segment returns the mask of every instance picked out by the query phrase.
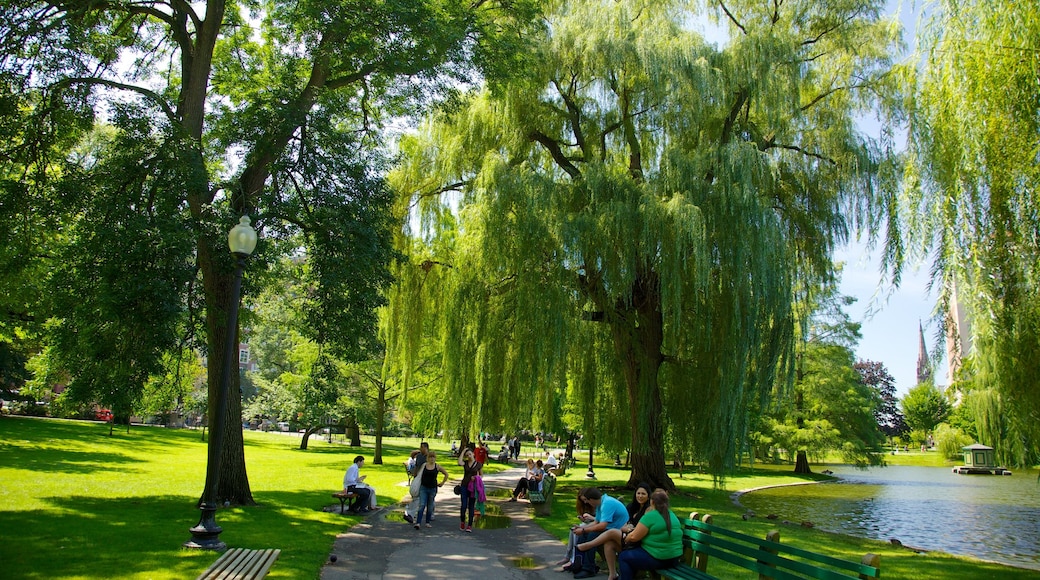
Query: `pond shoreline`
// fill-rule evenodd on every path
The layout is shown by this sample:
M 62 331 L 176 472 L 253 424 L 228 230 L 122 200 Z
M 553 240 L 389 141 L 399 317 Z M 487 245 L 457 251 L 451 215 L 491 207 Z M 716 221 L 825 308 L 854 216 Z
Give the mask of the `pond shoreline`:
M 984 478 L 980 476 L 950 475 L 948 468 L 916 466 L 895 466 L 863 472 L 837 473 L 827 480 L 767 485 L 735 491 L 728 496 L 733 505 L 748 512 L 775 513 L 792 522 L 807 521 L 830 523 L 818 528 L 829 533 L 893 544 L 915 552 L 932 552 L 970 558 L 974 560 L 1028 570 L 1040 570 L 1040 535 L 1034 527 L 1040 512 L 1034 485 L 1023 486 L 1009 478 Z M 947 530 L 966 521 L 974 522 L 973 530 L 963 530 L 969 539 L 951 540 Z M 795 488 L 816 483 L 841 483 L 850 485 L 846 493 L 832 486 L 826 489 L 799 491 Z M 790 489 L 753 496 L 759 499 L 744 498 L 746 494 L 781 488 Z M 864 485 L 873 490 L 866 497 L 858 494 Z M 835 471 L 841 471 L 851 466 L 834 466 Z M 959 517 L 967 513 L 971 518 Z

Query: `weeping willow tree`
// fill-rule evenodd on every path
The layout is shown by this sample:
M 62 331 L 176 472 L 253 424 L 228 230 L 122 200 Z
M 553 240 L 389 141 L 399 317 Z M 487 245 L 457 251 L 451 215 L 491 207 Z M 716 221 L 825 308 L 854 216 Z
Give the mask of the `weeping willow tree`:
M 632 479 L 671 489 L 663 449 L 666 434 L 719 474 L 735 460 L 751 406 L 770 392 L 780 368 L 789 365 L 793 336 L 792 290 L 795 279 L 822 280 L 831 277 L 830 250 L 848 235 L 847 211 L 871 206 L 881 191 L 884 148 L 855 133 L 853 118 L 889 92 L 888 55 L 895 28 L 878 20 L 878 2 L 672 2 L 624 0 L 549 2 L 542 35 L 532 36 L 525 66 L 509 81 L 476 89 L 402 141 L 402 165 L 391 178 L 419 229 L 409 234 L 425 243 L 402 245 L 411 255 L 398 272 L 398 342 L 389 348 L 406 364 L 424 320 L 435 319 L 444 355 L 444 398 L 453 428 L 472 430 L 521 419 L 543 425 L 559 414 L 560 393 L 579 399 L 568 403 L 583 411 L 585 433 L 599 439 L 624 438 L 631 454 Z M 720 48 L 704 40 L 689 24 L 707 18 L 729 27 L 731 38 Z
M 924 65 L 917 78 L 910 146 L 913 163 L 908 174 L 910 219 L 907 231 L 936 256 L 932 274 L 944 290 L 942 302 L 947 313 L 956 301 L 970 321 L 971 365 L 980 388 L 993 388 L 1002 401 L 988 399 L 987 409 L 1004 408 L 1009 426 L 1029 442 L 1017 447 L 1016 465 L 1035 462 L 1040 450 L 1040 260 L 1040 149 L 1040 84 L 1040 14 L 1034 4 L 1009 1 L 987 2 L 975 0 L 938 2 L 920 36 Z

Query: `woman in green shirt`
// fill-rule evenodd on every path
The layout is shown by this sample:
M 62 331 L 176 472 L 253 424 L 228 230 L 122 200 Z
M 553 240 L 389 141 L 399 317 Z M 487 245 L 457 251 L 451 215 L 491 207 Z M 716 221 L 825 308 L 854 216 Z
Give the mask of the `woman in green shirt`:
M 670 510 L 669 497 L 665 491 L 657 490 L 650 497 L 650 506 L 633 531 L 628 534 L 625 539 L 628 543 L 639 542 L 639 547 L 624 550 L 620 553 L 618 561 L 619 575 L 620 580 L 632 580 L 638 570 L 655 570 L 675 566 L 682 554 L 682 530 L 679 518 Z

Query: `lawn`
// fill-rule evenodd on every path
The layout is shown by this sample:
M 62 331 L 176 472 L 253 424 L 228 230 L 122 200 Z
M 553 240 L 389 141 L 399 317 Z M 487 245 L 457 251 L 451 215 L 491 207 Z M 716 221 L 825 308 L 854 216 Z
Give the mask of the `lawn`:
M 0 555 L 2 578 L 116 578 L 180 579 L 195 577 L 217 558 L 214 553 L 181 548 L 200 516 L 195 506 L 205 479 L 206 446 L 199 431 L 135 426 L 129 431 L 117 428 L 111 438 L 106 424 L 3 416 L 0 422 Z M 317 578 L 336 536 L 358 521 L 358 517 L 322 512 L 321 507 L 339 503 L 330 494 L 341 489 L 343 473 L 357 454 L 369 459 L 362 471 L 377 491 L 381 505 L 405 495 L 403 463 L 419 440 L 394 439 L 384 440 L 384 465 L 372 465 L 374 438 L 364 436 L 362 449 L 313 437 L 307 451 L 299 451 L 299 435 L 245 431 L 247 469 L 256 507 L 219 509 L 216 522 L 225 529 L 220 538 L 231 547 L 283 549 L 269 578 Z M 433 442 L 434 449 L 448 448 Z
M 0 421 L 0 575 L 4 578 L 123 578 L 178 579 L 195 577 L 216 558 L 215 553 L 182 549 L 200 515 L 195 506 L 205 475 L 206 448 L 199 431 L 140 427 L 118 430 L 110 437 L 106 424 L 4 416 Z M 398 500 L 405 493 L 402 463 L 419 440 L 393 439 L 384 440 L 384 465 L 371 464 L 373 439 L 365 436 L 362 449 L 312 438 L 309 451 L 299 451 L 299 436 L 247 431 L 245 437 L 248 471 L 256 507 L 220 509 L 216 521 L 225 529 L 220 538 L 232 547 L 283 549 L 270 578 L 316 579 L 336 536 L 358 521 L 356 517 L 323 512 L 322 507 L 338 503 L 329 494 L 341 488 L 343 472 L 358 453 L 369 459 L 363 471 L 379 494 L 381 504 Z M 867 551 L 881 554 L 883 579 L 1036 578 L 1036 572 L 934 553 L 919 555 L 884 543 L 841 536 L 794 526 L 782 527 L 782 541 L 856 561 Z M 713 513 L 717 524 L 761 537 L 777 523 L 757 518 L 745 522 L 730 500 L 731 491 L 827 476 L 795 477 L 790 466 L 757 465 L 755 469 L 743 469 L 726 480 L 727 489 L 713 489 L 711 477 L 701 474 L 672 475 L 679 488 L 672 505 L 683 517 L 693 511 Z M 586 485 L 584 466 L 580 464 L 561 478 L 552 518 L 539 518 L 544 527 L 562 539 L 573 520 L 573 501 L 578 487 Z M 620 496 L 628 474 L 624 469 L 595 465 L 596 484 Z M 746 571 L 729 569 L 713 560 L 710 571 L 723 578 L 748 578 Z M 446 452 L 447 444 L 435 441 L 432 448 Z M 501 465 L 489 464 L 487 470 L 501 469 Z

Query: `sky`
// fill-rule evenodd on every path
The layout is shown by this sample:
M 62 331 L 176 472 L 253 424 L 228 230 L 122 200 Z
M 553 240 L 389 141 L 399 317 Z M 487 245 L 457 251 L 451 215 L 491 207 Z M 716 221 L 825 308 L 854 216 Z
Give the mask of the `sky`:
M 862 338 L 856 350 L 857 359 L 882 362 L 895 381 L 897 391 L 901 396 L 917 383 L 917 362 L 920 345 L 920 332 L 922 326 L 928 355 L 945 354 L 945 343 L 941 337 L 941 321 L 934 318 L 934 308 L 938 298 L 936 290 L 928 290 L 929 264 L 914 264 L 904 270 L 899 289 L 880 288 L 879 249 L 869 250 L 864 244 L 855 242 L 835 253 L 835 259 L 846 263 L 839 288 L 842 294 L 857 298 L 857 302 L 849 308 L 849 316 L 862 324 Z M 910 0 L 889 0 L 886 13 L 893 14 L 899 11 L 908 50 L 913 50 L 915 28 L 921 9 L 921 2 Z M 932 368 L 936 385 L 947 385 L 947 364 L 945 360 Z M 875 127 L 863 126 L 862 130 L 869 133 L 876 131 Z
M 839 288 L 842 294 L 854 297 L 858 300 L 846 310 L 853 320 L 861 323 L 861 339 L 856 350 L 857 359 L 883 363 L 894 380 L 897 392 L 901 396 L 916 384 L 917 365 L 920 343 L 919 327 L 923 327 L 927 353 L 931 357 L 936 349 L 945 350 L 945 344 L 939 340 L 940 321 L 933 319 L 933 310 L 938 298 L 936 290 L 928 291 L 928 266 L 910 267 L 905 271 L 898 289 L 880 288 L 879 251 L 869 251 L 862 243 L 855 243 L 838 250 L 834 259 L 845 263 Z M 945 360 L 932 370 L 936 385 L 946 385 L 947 367 Z

